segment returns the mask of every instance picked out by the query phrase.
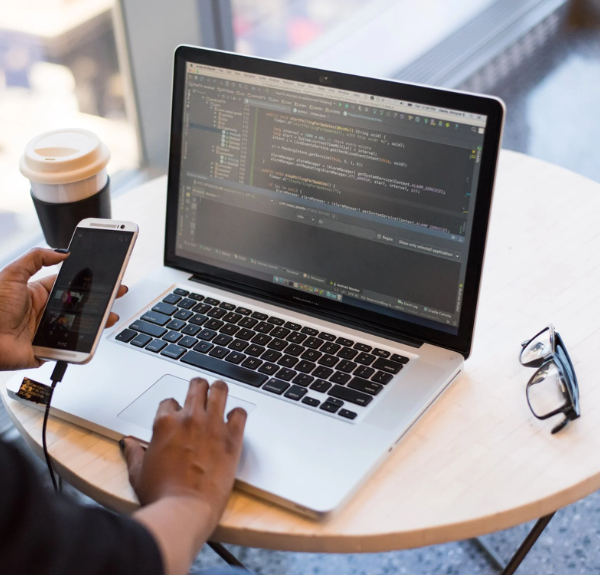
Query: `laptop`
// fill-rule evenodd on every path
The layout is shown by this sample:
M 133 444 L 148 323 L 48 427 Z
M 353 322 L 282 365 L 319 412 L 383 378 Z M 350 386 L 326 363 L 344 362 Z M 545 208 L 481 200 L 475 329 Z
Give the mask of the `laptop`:
M 122 322 L 106 333 L 91 364 L 71 367 L 54 394 L 52 412 L 58 416 L 115 439 L 128 434 L 149 442 L 155 410 L 162 399 L 173 396 L 182 404 L 191 378 L 224 379 L 231 390 L 226 410 L 242 405 L 248 412 L 243 454 L 237 472 L 237 487 L 314 519 L 322 519 L 341 507 L 385 459 L 422 414 L 459 375 L 471 347 L 503 118 L 503 104 L 495 98 L 328 71 L 183 45 L 175 53 L 164 266 L 154 270 L 115 305 Z M 52 366 L 17 374 L 7 385 L 13 399 L 25 375 L 48 384 Z

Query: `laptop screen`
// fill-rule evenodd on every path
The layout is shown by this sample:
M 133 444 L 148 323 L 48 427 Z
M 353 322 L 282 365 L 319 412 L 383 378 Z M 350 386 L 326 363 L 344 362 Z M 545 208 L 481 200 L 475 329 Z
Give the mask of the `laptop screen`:
M 484 115 L 284 79 L 186 61 L 175 250 L 176 256 L 290 288 L 298 293 L 346 304 L 451 334 L 458 333 L 475 200 L 487 119 Z

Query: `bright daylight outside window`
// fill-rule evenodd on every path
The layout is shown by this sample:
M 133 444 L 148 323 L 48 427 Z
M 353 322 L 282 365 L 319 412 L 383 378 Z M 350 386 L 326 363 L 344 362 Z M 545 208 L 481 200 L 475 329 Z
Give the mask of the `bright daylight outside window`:
M 0 2 L 0 263 L 11 257 L 15 257 L 42 235 L 30 195 L 28 181 L 19 173 L 19 159 L 27 142 L 38 134 L 56 128 L 78 127 L 94 131 L 108 146 L 113 156 L 107 170 L 111 176 L 120 171 L 137 167 L 139 162 L 138 146 L 134 126 L 126 120 L 122 83 L 119 72 L 111 12 L 115 0 L 20 0 Z

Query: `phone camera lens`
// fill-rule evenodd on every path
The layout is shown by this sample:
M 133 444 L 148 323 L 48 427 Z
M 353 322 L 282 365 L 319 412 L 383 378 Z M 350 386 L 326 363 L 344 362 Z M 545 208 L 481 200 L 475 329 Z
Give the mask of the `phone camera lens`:
M 125 228 L 125 225 L 121 225 L 120 228 L 123 229 Z

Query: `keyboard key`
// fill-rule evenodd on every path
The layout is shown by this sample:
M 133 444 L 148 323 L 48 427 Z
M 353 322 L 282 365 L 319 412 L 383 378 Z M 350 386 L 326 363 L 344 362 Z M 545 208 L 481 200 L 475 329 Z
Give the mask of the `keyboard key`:
M 341 358 L 350 360 L 354 358 L 359 352 L 357 350 L 349 348 L 350 347 L 342 347 L 342 348 L 337 354 L 337 356 Z
M 331 355 L 325 355 L 319 359 L 318 362 L 321 365 L 328 367 L 332 367 L 336 365 L 339 361 L 340 360 L 336 357 Z
M 247 316 L 251 314 L 251 310 L 243 307 L 237 307 L 235 310 L 236 312 L 242 315 Z
M 198 352 L 203 353 L 207 353 L 215 346 L 209 342 L 205 341 L 201 341 L 196 345 L 195 345 L 193 349 Z
M 283 319 L 276 317 L 272 316 L 267 319 L 267 322 L 277 326 L 281 326 L 284 325 L 285 321 Z
M 211 306 L 207 304 L 203 303 L 200 303 L 195 306 L 192 309 L 193 312 L 201 314 L 204 314 L 211 309 Z
M 376 358 L 376 356 L 369 353 L 363 352 L 356 357 L 354 361 L 360 364 L 365 365 L 370 365 Z
M 223 302 L 218 306 L 221 308 L 226 309 L 224 310 L 230 311 L 234 310 L 236 306 L 233 304 L 227 302 Z
M 373 365 L 373 367 L 393 374 L 397 374 L 401 370 L 403 366 L 401 363 L 396 362 L 386 359 L 382 358 L 378 358 Z
M 371 395 L 377 395 L 383 388 L 383 386 L 379 384 L 373 382 L 367 381 L 357 377 L 354 377 L 350 383 L 348 383 L 348 388 L 354 389 L 365 392 Z
M 271 379 L 261 388 L 275 394 L 280 395 L 290 387 L 290 384 L 280 380 L 276 379 Z
M 176 320 L 177 319 L 186 321 L 195 314 L 191 311 L 186 309 L 181 309 L 173 316 Z
M 245 353 L 248 355 L 255 357 L 259 357 L 265 350 L 265 348 L 261 346 L 259 346 L 255 344 L 250 344 L 248 348 L 246 348 Z
M 177 331 L 181 329 L 182 327 L 186 325 L 184 321 L 176 319 L 168 323 L 165 327 L 171 330 Z
M 163 341 L 158 339 L 154 339 L 152 342 L 147 345 L 145 349 L 156 353 L 160 352 L 164 347 L 168 345 L 166 341 Z
M 301 355 L 302 359 L 304 359 L 310 361 L 316 362 L 322 355 L 322 353 L 312 349 L 308 349 L 304 351 L 305 352 Z
M 250 317 L 245 317 L 240 321 L 238 325 L 242 327 L 251 328 L 253 328 L 258 322 L 258 320 Z
M 338 413 L 339 416 L 352 420 L 356 418 L 357 414 L 354 412 L 350 411 L 346 409 L 341 409 Z
M 347 383 L 352 377 L 350 374 L 337 371 L 333 373 L 329 379 L 334 383 L 340 384 L 343 385 Z
M 217 334 L 218 333 L 213 330 L 208 329 L 204 329 L 198 333 L 197 336 L 200 340 L 201 339 L 208 341 L 212 340 Z
M 215 347 L 210 351 L 209 355 L 216 358 L 221 359 L 225 358 L 230 352 L 230 351 L 225 348 L 221 347 Z
M 303 345 L 308 348 L 317 350 L 323 343 L 323 340 L 320 339 L 316 337 L 309 337 L 308 339 L 304 341 Z
M 227 346 L 233 339 L 232 337 L 222 333 L 218 335 L 217 335 L 213 341 L 215 345 L 223 346 Z
M 207 316 L 200 314 L 196 314 L 190 319 L 190 323 L 200 326 L 204 324 L 208 319 Z
M 225 358 L 225 360 L 229 362 L 234 364 L 238 364 L 245 360 L 246 356 L 245 355 L 241 353 L 236 351 L 231 351 Z
M 161 355 L 174 359 L 179 359 L 187 350 L 177 345 L 172 344 L 167 346 L 167 348 L 162 351 Z
M 291 330 L 296 331 L 301 329 L 301 325 L 296 323 L 290 322 L 286 322 L 284 325 L 284 327 Z
M 250 344 L 247 341 L 236 339 L 231 343 L 228 345 L 229 349 L 240 352 L 245 350 Z
M 314 382 L 310 387 L 312 389 L 317 392 L 325 393 L 329 389 L 332 387 L 332 384 L 326 381 L 319 379 Z
M 286 381 L 290 381 L 297 375 L 296 372 L 288 368 L 282 367 L 281 367 L 277 373 L 277 377 Z
M 362 406 L 367 406 L 372 401 L 373 397 L 365 393 L 337 385 L 328 392 L 328 395 Z
M 305 360 L 301 360 L 296 366 L 295 368 L 296 370 L 306 374 L 311 372 L 312 371 L 313 371 L 316 366 L 316 364 L 312 362 Z
M 261 366 L 263 362 L 255 357 L 248 357 L 240 364 L 244 367 L 251 369 L 257 369 Z
M 371 352 L 372 348 L 371 346 L 361 343 L 355 343 L 354 345 L 354 349 L 355 349 L 362 352 Z
M 329 354 L 334 354 L 338 352 L 341 348 L 341 346 L 340 345 L 335 343 L 327 342 L 320 348 L 320 351 Z
M 305 348 L 297 344 L 289 344 L 285 349 L 285 353 L 289 355 L 292 355 L 296 357 L 298 356 L 305 351 Z
M 272 337 L 276 338 L 283 339 L 289 334 L 290 334 L 290 330 L 286 328 L 282 327 L 277 327 L 271 331 L 269 335 Z
M 261 359 L 270 362 L 274 362 L 278 360 L 283 354 L 281 352 L 274 350 L 267 350 L 261 357 Z
M 180 288 L 176 288 L 173 293 L 184 297 L 188 295 L 189 293 L 189 292 L 185 290 Z
M 182 298 L 183 297 L 173 293 L 168 295 L 167 295 L 162 301 L 169 304 L 175 304 L 182 299 Z
M 278 339 L 274 339 L 268 343 L 267 346 L 269 349 L 273 349 L 279 351 L 280 351 L 287 347 L 289 345 L 284 340 Z
M 162 337 L 167 331 L 165 328 L 140 320 L 137 320 L 128 327 L 135 331 L 150 335 L 156 338 Z
M 314 378 L 305 374 L 301 373 L 300 373 L 293 379 L 293 383 L 305 387 L 307 387 L 313 382 Z
M 258 370 L 258 372 L 263 373 L 269 375 L 274 375 L 280 368 L 277 366 L 271 363 L 264 363 Z
M 387 358 L 390 356 L 390 352 L 379 348 L 375 348 L 372 352 L 374 354 L 379 357 L 386 358 Z
M 194 336 L 199 332 L 201 328 L 199 326 L 191 324 L 189 324 L 181 330 L 181 333 L 185 335 Z
M 219 305 L 220 301 L 216 299 L 210 297 L 206 297 L 204 300 L 205 303 L 212 306 L 216 306 Z
M 260 312 L 256 312 L 256 311 L 252 313 L 251 317 L 258 319 L 259 321 L 263 321 L 267 319 L 269 317 L 265 314 Z
M 333 335 L 326 332 L 322 332 L 318 334 L 318 336 L 319 338 L 326 341 L 331 342 L 335 341 L 336 337 Z
M 255 332 L 249 329 L 243 328 L 236 335 L 237 339 L 251 340 L 256 334 Z M 269 339 L 268 336 L 267 339 Z
M 215 307 L 208 311 L 206 315 L 213 318 L 217 319 L 221 318 L 227 314 L 226 310 L 220 308 Z
M 344 360 L 337 364 L 336 369 L 340 371 L 349 374 L 347 373 L 352 373 L 357 366 L 357 364 L 351 361 L 347 360 Z
M 330 413 L 334 413 L 338 411 L 340 408 L 340 406 L 334 403 L 329 399 L 320 405 L 319 409 L 326 411 Z
M 149 336 L 145 334 L 138 334 L 135 338 L 131 340 L 130 344 L 141 348 L 143 347 L 151 341 L 152 341 L 152 337 Z
M 361 365 L 354 371 L 354 375 L 361 378 L 365 379 L 369 379 L 375 372 L 375 369 L 372 368 L 367 366 Z
M 168 333 L 163 336 L 163 341 L 164 340 L 170 343 L 174 343 L 178 341 L 178 340 L 182 338 L 182 334 L 177 332 L 178 331 L 169 331 Z
M 311 397 L 306 397 L 302 399 L 302 403 L 308 405 L 312 407 L 316 407 L 320 404 L 319 400 L 316 399 Z
M 371 380 L 377 383 L 383 384 L 387 384 L 393 377 L 393 375 L 392 374 L 379 371 L 371 378 Z
M 304 388 L 296 385 L 292 385 L 290 389 L 284 394 L 284 397 L 297 401 L 301 399 L 308 391 Z
M 231 363 L 221 361 L 219 359 L 191 351 L 188 351 L 181 359 L 182 363 L 188 364 L 217 374 L 256 387 L 260 387 L 268 378 L 268 376 Z
M 158 312 L 169 316 L 173 315 L 178 309 L 176 306 L 163 302 L 158 302 L 152 309 L 152 311 Z
M 233 335 L 241 329 L 237 326 L 232 324 L 226 324 L 220 329 L 220 333 L 227 335 Z
M 189 298 L 199 302 L 200 300 L 201 302 L 204 298 L 204 296 L 200 294 L 191 292 L 193 293 L 188 294 L 188 296 Z
M 336 343 L 341 345 L 350 347 L 355 344 L 354 343 L 353 341 L 346 338 L 340 337 L 338 337 L 336 341 Z
M 197 302 L 192 299 L 187 298 L 183 298 L 177 305 L 179 307 L 188 310 L 195 306 Z
M 239 314 L 233 312 L 229 312 L 222 318 L 224 322 L 232 324 L 234 324 L 241 320 L 243 316 Z
M 126 329 L 121 332 L 121 333 L 117 335 L 115 339 L 127 343 L 137 335 L 137 332 L 134 331 L 130 329 Z
M 327 379 L 333 372 L 333 370 L 327 367 L 323 366 L 317 366 L 317 367 L 312 373 L 313 376 L 318 378 Z
M 152 311 L 148 311 L 140 318 L 143 320 L 160 326 L 164 326 L 168 322 L 171 320 L 170 316 L 165 315 L 158 312 Z
M 258 332 L 264 334 L 269 333 L 274 327 L 274 325 L 265 322 L 261 322 L 253 329 Z
M 225 324 L 221 321 L 216 319 L 209 319 L 205 322 L 204 326 L 205 328 L 213 330 L 219 330 Z
M 307 335 L 304 334 L 299 332 L 293 332 L 287 337 L 287 341 L 291 342 L 292 343 L 298 344 L 302 343 L 306 338 L 307 340 Z
M 185 336 L 184 338 L 180 340 L 178 344 L 183 347 L 188 348 L 192 348 L 198 341 L 197 339 L 189 336 Z
M 277 361 L 277 364 L 283 367 L 291 368 L 294 367 L 299 360 L 295 357 L 287 355 L 285 355 Z
M 409 362 L 409 358 L 398 354 L 392 354 L 390 358 L 393 361 L 399 362 L 400 363 L 405 364 Z
M 318 334 L 318 330 L 308 327 L 303 327 L 301 331 L 303 333 L 309 336 L 317 336 Z

